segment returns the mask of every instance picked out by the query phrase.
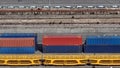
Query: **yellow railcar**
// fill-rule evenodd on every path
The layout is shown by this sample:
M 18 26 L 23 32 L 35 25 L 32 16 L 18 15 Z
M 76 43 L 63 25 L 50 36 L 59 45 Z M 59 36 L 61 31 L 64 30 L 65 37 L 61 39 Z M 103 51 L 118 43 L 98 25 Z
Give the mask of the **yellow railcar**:
M 94 65 L 120 65 L 120 54 L 88 54 L 84 53 L 80 54 L 81 53 L 73 54 L 56 54 L 50 53 L 48 54 L 16 54 L 18 55 L 14 54 L 0 54 L 0 65 L 42 65 L 40 64 L 47 65 L 59 65 L 63 66 L 67 65 L 65 66 L 76 65 L 87 65 L 85 64 Z M 40 61 L 43 60 L 45 61 Z
M 83 62 L 88 59 L 88 55 L 82 54 L 43 54 L 43 59 L 46 60 L 42 63 L 45 65 L 85 65 L 86 63 L 87 62 Z
M 120 54 L 91 54 L 89 57 L 89 58 L 91 65 L 120 65 Z
M 43 58 L 44 60 L 43 64 L 46 65 L 84 65 L 88 64 L 91 65 L 120 65 L 120 54 L 43 54 Z
M 39 54 L 16 54 L 18 55 L 14 54 L 0 54 L 0 65 L 41 65 L 40 59 L 41 61 L 41 55 Z

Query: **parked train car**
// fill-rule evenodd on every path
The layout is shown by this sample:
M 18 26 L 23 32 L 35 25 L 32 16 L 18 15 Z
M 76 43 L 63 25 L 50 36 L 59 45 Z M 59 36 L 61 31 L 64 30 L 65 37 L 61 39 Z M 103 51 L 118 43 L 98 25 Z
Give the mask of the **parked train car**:
M 56 48 L 52 47 L 48 49 L 44 49 L 47 51 L 48 50 L 47 54 L 44 54 L 44 51 L 43 53 L 43 57 L 45 61 L 42 63 L 45 65 L 120 65 L 120 57 L 119 59 L 120 55 L 120 48 L 119 50 L 120 44 L 120 36 L 88 36 L 85 41 L 84 46 L 81 46 L 82 50 L 82 51 L 77 54 L 73 53 L 72 52 L 67 54 L 63 53 L 64 49 L 66 48 L 66 50 L 73 50 L 68 48 L 64 47 L 61 49 L 60 47 Z M 58 44 L 58 43 L 63 45 L 63 44 L 67 43 L 67 45 L 70 43 L 75 43 L 77 41 L 80 43 L 81 42 L 80 40 L 71 41 L 70 42 L 71 38 L 64 36 L 48 36 L 46 41 L 45 39 L 46 37 L 43 38 L 44 41 L 42 42 L 47 43 L 54 45 L 52 44 Z M 80 44 L 78 45 L 82 45 L 82 43 Z M 61 51 L 59 52 L 55 52 L 57 51 Z M 62 39 L 63 37 L 64 39 L 64 40 Z M 60 54 L 55 54 L 58 53 Z M 54 49 L 55 51 L 53 51 Z M 82 37 L 81 38 L 82 40 Z M 66 38 L 68 39 L 65 39 Z M 65 43 L 62 43 L 63 42 Z M 62 50 L 59 50 L 60 49 Z M 51 51 L 53 52 L 50 52 Z
M 83 39 L 81 35 L 44 35 L 42 39 L 42 43 L 43 53 L 38 53 L 37 55 L 35 49 L 37 42 L 37 34 L 31 33 L 4 33 L 0 34 L 0 65 L 120 65 L 120 49 L 119 51 L 120 43 L 120 36 L 88 36 L 85 41 L 85 43 L 84 44 L 82 39 Z

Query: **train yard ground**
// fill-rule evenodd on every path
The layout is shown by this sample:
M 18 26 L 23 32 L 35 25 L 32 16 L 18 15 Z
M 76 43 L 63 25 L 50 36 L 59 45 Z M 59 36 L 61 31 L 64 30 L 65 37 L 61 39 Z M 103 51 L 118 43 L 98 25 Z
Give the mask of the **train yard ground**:
M 41 35 L 50 34 L 73 34 L 77 35 L 81 34 L 83 37 L 83 41 L 87 35 L 120 35 L 120 10 L 117 9 L 117 11 L 113 9 L 109 12 L 107 9 L 98 11 L 97 9 L 95 13 L 93 9 L 91 12 L 91 8 L 89 9 L 90 11 L 86 11 L 86 9 L 83 11 L 80 10 L 78 13 L 78 11 L 72 12 L 70 12 L 75 10 L 70 9 L 66 8 L 68 9 L 67 12 L 62 10 L 64 12 L 58 11 L 49 11 L 49 10 L 44 13 L 44 12 L 40 10 L 36 10 L 39 12 L 37 13 L 30 10 L 27 12 L 22 11 L 18 12 L 14 11 L 14 9 L 10 9 L 10 12 L 6 10 L 3 10 L 7 12 L 3 12 L 2 8 L 1 10 L 0 8 L 0 33 L 38 33 L 38 43 L 41 44 L 41 39 L 39 38 L 43 36 Z M 41 8 L 44 6 L 51 6 L 49 7 L 62 6 L 62 7 L 69 6 L 74 7 L 79 6 L 80 3 L 83 7 L 94 6 L 98 7 L 98 6 L 102 5 L 109 8 L 114 5 L 118 5 L 119 7 L 120 0 L 81 0 L 42 0 L 0 0 L 0 5 L 5 5 L 4 7 L 13 5 L 14 6 L 22 6 L 20 5 L 29 6 L 38 6 L 36 7 Z M 40 66 L 0 66 L 0 68 L 120 68 L 120 66 L 108 66 L 110 65 L 104 66 L 94 66 L 90 65 L 78 66 L 44 66 L 38 65 Z M 37 52 L 37 54 L 41 54 L 41 52 Z M 77 10 L 79 10 L 78 8 Z M 84 12 L 85 10 L 85 14 Z
M 0 4 L 2 5 L 6 5 L 5 4 L 9 6 L 10 5 L 27 5 L 25 6 L 32 5 L 39 5 L 37 6 L 44 5 L 48 5 L 52 6 L 57 5 L 63 5 L 61 6 L 65 5 L 69 6 L 67 5 L 74 6 L 79 5 L 80 4 L 89 6 L 87 5 L 102 5 L 100 4 L 107 5 L 111 5 L 118 4 L 119 6 L 120 0 L 91 0 L 93 1 L 89 0 L 68 0 L 70 1 L 66 0 L 0 0 Z
M 19 0 L 21 1 L 17 0 L 7 0 L 3 1 L 5 0 L 0 0 L 1 4 L 7 3 L 8 4 L 20 4 L 18 3 L 27 4 L 31 4 L 29 5 L 38 4 L 49 4 L 49 2 L 53 4 L 62 4 L 60 3 L 67 4 L 72 4 L 72 1 L 74 5 L 74 3 L 79 4 L 94 4 L 92 3 L 97 4 L 119 4 L 119 0 L 114 0 L 116 1 L 110 0 L 95 0 L 91 1 L 87 0 L 75 0 L 77 1 L 70 0 L 69 2 L 66 0 L 60 0 L 62 1 L 56 0 L 49 0 L 51 1 L 47 0 L 29 0 L 31 1 L 25 0 Z
M 120 29 L 119 20 L 120 22 L 119 17 L 119 15 L 115 15 L 115 17 L 112 17 L 108 15 L 107 17 L 105 14 L 106 18 L 103 17 L 105 16 L 100 16 L 99 14 L 97 19 L 93 14 L 93 19 L 92 16 L 86 17 L 88 16 L 86 16 L 79 18 L 73 18 L 75 19 L 70 18 L 62 19 L 65 17 L 57 18 L 50 18 L 52 19 L 46 18 L 18 18 L 20 17 L 19 15 L 17 19 L 16 17 L 10 18 L 9 16 L 9 18 L 2 17 L 0 20 L 0 33 L 6 32 L 6 33 L 8 32 L 13 33 L 17 33 L 22 32 L 22 33 L 26 32 L 27 33 L 31 33 L 33 32 L 38 33 L 39 37 L 40 37 L 45 34 L 55 34 L 53 33 L 62 34 L 69 34 L 67 33 L 74 34 L 81 34 L 83 36 L 83 40 L 87 35 L 104 35 L 102 34 L 107 35 L 120 35 L 120 34 L 119 30 L 120 31 L 119 27 Z M 91 66 L 85 65 L 83 66 L 0 66 L 1 68 L 5 67 L 3 68 L 102 68 L 100 67 L 105 68 L 119 68 L 120 66 Z M 38 39 L 39 42 L 37 43 L 41 43 L 41 39 Z M 38 52 L 38 54 L 42 54 L 40 53 Z M 11 16 L 13 15 L 8 15 Z M 31 16 L 32 17 L 35 15 Z

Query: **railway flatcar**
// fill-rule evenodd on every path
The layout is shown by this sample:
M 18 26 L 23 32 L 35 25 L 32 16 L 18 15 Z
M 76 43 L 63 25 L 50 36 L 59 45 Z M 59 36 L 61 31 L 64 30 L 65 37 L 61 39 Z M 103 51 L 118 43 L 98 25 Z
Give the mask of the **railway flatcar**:
M 37 34 L 31 33 L 33 34 L 17 33 L 4 33 L 0 34 L 0 65 L 63 65 L 61 66 L 66 65 L 120 65 L 120 49 L 119 51 L 120 43 L 120 36 L 88 36 L 85 41 L 85 43 L 83 43 L 83 39 L 81 35 L 45 35 L 42 37 L 41 37 L 43 41 L 42 40 L 43 44 L 42 45 L 43 53 L 40 53 L 36 54 L 35 51 L 35 47 L 38 47 L 38 45 L 35 46 L 35 44 L 39 44 L 36 42 L 37 38 L 35 37 L 38 37 Z M 23 50 L 18 48 L 15 50 L 14 48 L 16 47 L 27 47 Z M 34 50 L 28 50 L 29 47 L 31 47 L 31 45 Z M 4 49 L 3 51 L 3 47 L 6 48 L 12 48 L 10 49 Z M 26 53 L 29 52 L 31 53 Z M 34 48 L 33 46 L 34 44 Z
M 47 52 L 47 54 L 43 53 L 44 59 L 45 61 L 42 63 L 45 65 L 120 65 L 120 56 L 119 52 L 120 54 L 120 48 L 119 50 L 120 44 L 120 36 L 88 36 L 85 41 L 85 44 L 84 42 L 82 48 L 82 52 L 80 52 L 76 54 L 71 52 L 69 55 L 69 50 L 67 54 L 67 55 L 61 51 L 61 53 L 59 52 L 57 52 L 58 53 L 60 54 L 55 54 L 57 53 L 55 52 L 60 50 L 58 49 L 61 47 L 55 48 L 55 50 L 57 51 L 53 51 L 51 50 L 54 50 L 54 46 L 53 48 L 52 46 L 50 50 L 49 48 L 48 54 Z M 62 38 L 65 36 L 58 36 L 60 38 L 56 38 L 57 36 L 53 37 L 55 36 L 49 36 L 46 38 L 50 40 L 44 40 L 44 42 L 50 42 L 50 44 L 55 44 L 59 42 L 60 42 L 61 45 L 62 43 L 61 37 Z M 64 38 L 64 43 L 65 41 L 68 45 L 70 39 L 69 37 L 65 37 L 69 40 L 65 40 Z M 74 43 L 78 40 L 74 41 L 70 41 L 70 43 Z M 68 46 L 68 48 L 66 50 L 70 48 Z M 80 40 L 77 41 L 81 42 Z M 49 51 L 51 51 L 53 52 L 49 52 Z M 81 45 L 82 45 L 82 44 L 78 44 Z M 77 37 L 79 37 L 78 35 Z M 58 40 L 60 41 L 57 41 Z M 64 50 L 64 47 L 63 48 Z

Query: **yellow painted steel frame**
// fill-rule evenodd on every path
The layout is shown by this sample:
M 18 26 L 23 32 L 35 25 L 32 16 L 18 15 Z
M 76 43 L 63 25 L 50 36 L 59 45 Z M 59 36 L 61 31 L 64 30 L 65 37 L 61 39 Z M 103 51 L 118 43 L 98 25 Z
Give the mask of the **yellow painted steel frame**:
M 46 60 L 42 63 L 45 65 L 84 65 L 87 63 L 84 61 L 88 59 L 88 57 L 89 56 L 85 55 L 80 54 L 82 55 L 76 54 L 44 54 L 43 57 L 43 59 Z
M 43 59 L 46 60 L 42 63 L 45 65 L 84 65 L 88 64 L 95 65 L 120 65 L 120 54 L 43 54 Z
M 22 54 L 16 55 L 10 54 L 4 55 L 6 54 L 0 54 L 0 65 L 41 65 L 40 58 L 41 60 L 41 55 L 31 54 Z
M 40 64 L 47 65 L 84 65 L 88 64 L 95 65 L 120 65 L 120 54 L 19 54 L 15 55 L 17 54 L 11 54 L 13 55 L 9 54 L 5 55 L 6 54 L 0 54 L 0 65 L 42 65 Z M 44 60 L 45 61 L 40 61 L 40 60 Z
M 94 65 L 120 65 L 120 54 L 96 54 L 94 55 L 90 55 L 89 58 L 91 64 Z

